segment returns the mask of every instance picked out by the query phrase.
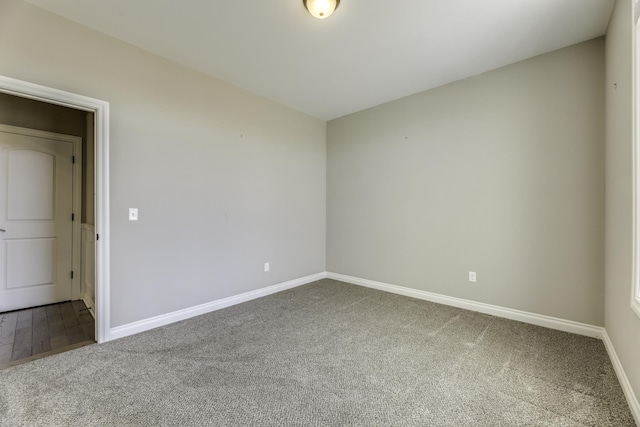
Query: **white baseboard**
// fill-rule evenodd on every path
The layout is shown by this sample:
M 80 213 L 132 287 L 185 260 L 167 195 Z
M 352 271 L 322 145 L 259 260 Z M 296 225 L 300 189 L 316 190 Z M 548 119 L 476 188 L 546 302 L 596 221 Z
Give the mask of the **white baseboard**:
M 465 309 L 545 327 L 595 338 L 602 338 L 604 328 L 591 325 L 533 313 L 497 306 L 429 292 L 350 276 L 328 272 L 328 278 L 410 297 Z
M 616 352 L 614 347 L 605 329 L 603 332 L 602 339 L 619 381 L 637 425 L 640 426 L 640 404 L 633 390 Z
M 85 305 L 89 310 L 90 314 L 95 318 L 95 304 L 93 300 L 87 295 L 83 295 L 82 299 Z
M 303 285 L 326 278 L 326 272 L 320 273 L 285 282 L 260 289 L 203 304 L 169 313 L 157 316 L 132 323 L 116 327 L 110 329 L 106 341 L 121 338 L 187 319 L 221 309 Z

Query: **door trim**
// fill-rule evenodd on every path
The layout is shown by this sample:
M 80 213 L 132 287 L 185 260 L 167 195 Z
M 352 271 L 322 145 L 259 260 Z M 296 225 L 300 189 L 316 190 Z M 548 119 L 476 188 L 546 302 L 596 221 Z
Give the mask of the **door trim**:
M 94 141 L 95 145 L 94 156 L 95 184 L 95 228 L 97 237 L 96 246 L 96 290 L 96 339 L 99 344 L 111 340 L 110 333 L 110 238 L 109 215 L 109 102 L 23 81 L 0 75 L 0 92 L 94 113 Z

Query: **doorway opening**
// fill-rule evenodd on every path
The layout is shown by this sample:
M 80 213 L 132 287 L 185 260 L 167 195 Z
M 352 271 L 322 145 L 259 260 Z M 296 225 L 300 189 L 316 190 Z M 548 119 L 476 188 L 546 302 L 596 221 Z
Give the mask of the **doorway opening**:
M 87 123 L 93 121 L 93 114 L 6 94 L 0 92 L 0 228 L 0 292 L 0 367 L 66 350 L 79 342 L 92 342 L 95 336 L 94 307 L 94 246 L 90 235 L 84 231 L 93 225 L 93 170 L 91 161 L 89 167 L 84 167 L 83 152 L 93 153 L 93 137 L 87 137 Z M 66 132 L 55 134 L 52 130 Z
M 92 203 L 84 203 L 80 213 L 83 225 L 82 230 L 83 237 L 93 241 L 93 247 L 85 247 L 88 256 L 93 259 L 94 270 L 93 274 L 85 267 L 89 278 L 94 278 L 94 291 L 85 294 L 85 300 L 95 316 L 95 338 L 98 343 L 110 341 L 109 258 L 109 201 L 108 182 L 109 106 L 107 102 L 7 77 L 0 76 L 0 96 L 10 96 L 22 103 L 37 102 L 38 108 L 45 109 L 61 107 L 68 113 L 84 116 L 85 139 L 88 143 L 84 152 L 83 164 L 87 166 L 83 175 L 83 197 Z M 93 181 L 86 174 L 93 169 Z M 28 115 L 21 120 L 30 120 Z

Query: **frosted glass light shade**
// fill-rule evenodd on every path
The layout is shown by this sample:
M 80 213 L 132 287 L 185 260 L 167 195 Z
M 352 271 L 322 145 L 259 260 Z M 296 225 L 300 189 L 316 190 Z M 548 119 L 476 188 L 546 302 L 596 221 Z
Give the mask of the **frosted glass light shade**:
M 319 19 L 324 19 L 331 15 L 339 5 L 340 0 L 303 0 L 304 5 L 311 15 Z

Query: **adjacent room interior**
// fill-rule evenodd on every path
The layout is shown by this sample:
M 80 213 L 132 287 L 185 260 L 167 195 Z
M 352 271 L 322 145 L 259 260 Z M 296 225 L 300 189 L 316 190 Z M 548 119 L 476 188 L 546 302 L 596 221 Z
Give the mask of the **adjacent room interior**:
M 1 0 L 0 15 L 0 124 L 82 138 L 80 249 L 75 258 L 83 277 L 74 282 L 75 308 L 84 312 L 50 313 L 53 319 L 86 334 L 94 314 L 97 344 L 0 371 L 0 388 L 11 398 L 0 404 L 0 416 L 39 424 L 52 414 L 73 425 L 79 412 L 113 421 L 276 425 L 295 420 L 305 423 L 388 425 L 441 421 L 443 425 L 512 425 L 522 423 L 625 425 L 640 423 L 640 315 L 636 271 L 636 136 L 635 0 L 502 1 L 437 7 L 428 1 L 393 4 L 371 0 L 369 7 L 346 0 L 326 19 L 313 19 L 299 0 L 247 6 L 232 2 L 156 3 Z M 56 91 L 108 103 L 108 111 L 60 100 Z M 113 379 L 105 371 L 130 380 L 117 397 L 110 394 Z M 174 386 L 192 401 L 158 397 Z M 233 403 L 211 387 L 223 383 Z M 72 401 L 78 413 L 56 410 Z M 46 385 L 69 394 L 53 395 Z M 81 339 L 70 331 L 66 343 Z
M 95 236 L 93 157 L 94 114 L 62 106 L 0 92 L 0 142 L 3 146 L 3 160 L 6 164 L 6 171 L 2 178 L 3 188 L 3 235 L 6 246 L 2 248 L 3 271 L 8 273 L 2 277 L 3 289 L 0 300 L 0 310 L 3 314 L 0 338 L 0 367 L 24 362 L 95 342 L 95 286 L 94 282 Z M 40 206 L 26 202 L 32 193 L 34 198 L 49 200 L 55 205 L 54 211 L 64 217 L 65 224 L 54 224 L 54 234 L 40 219 L 48 214 L 39 215 Z M 49 248 L 44 252 L 56 254 L 52 258 L 42 254 L 41 247 L 31 246 L 22 257 L 12 255 L 21 249 L 10 246 L 36 241 L 49 246 L 53 236 L 57 237 L 56 250 Z M 38 173 L 47 168 L 47 160 L 42 158 L 43 153 L 55 162 L 50 178 L 43 181 Z M 33 189 L 40 182 L 54 190 L 54 196 L 45 189 Z M 54 278 L 50 271 L 54 271 L 63 277 Z M 69 145 L 67 150 L 57 145 Z M 49 283 L 56 283 L 56 288 Z

